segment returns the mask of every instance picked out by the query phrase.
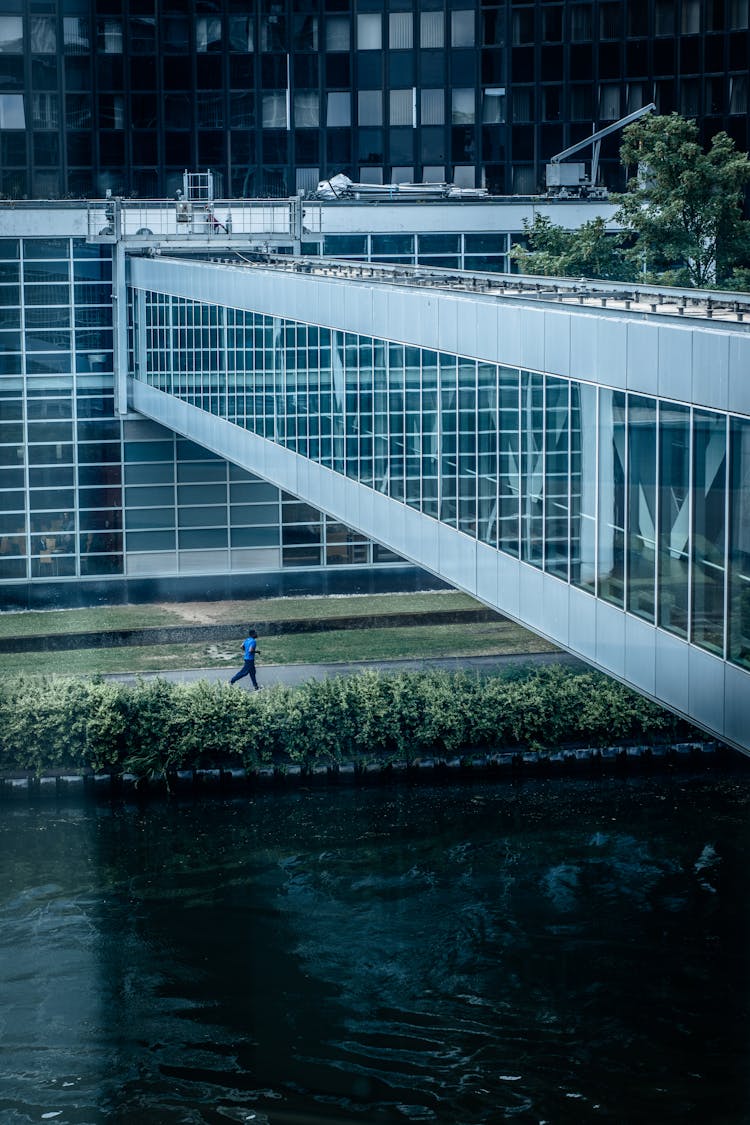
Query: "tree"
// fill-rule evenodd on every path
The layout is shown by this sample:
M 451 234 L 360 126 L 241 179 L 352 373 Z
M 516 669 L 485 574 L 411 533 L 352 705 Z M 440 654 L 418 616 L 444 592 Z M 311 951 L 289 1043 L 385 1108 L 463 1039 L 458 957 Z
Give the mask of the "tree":
M 549 216 L 536 214 L 531 225 L 524 219 L 524 229 L 529 247 L 515 246 L 510 254 L 522 272 L 539 275 L 565 277 L 582 277 L 613 280 L 635 280 L 637 267 L 630 260 L 624 248 L 623 234 L 607 232 L 605 222 L 601 217 L 588 221 L 575 231 L 567 230 L 553 223 Z
M 701 147 L 697 124 L 674 113 L 668 116 L 647 116 L 625 128 L 620 156 L 624 166 L 639 165 L 639 175 L 631 179 L 615 219 L 638 239 L 627 253 L 632 262 L 659 281 L 700 287 L 732 285 L 734 269 L 740 270 L 750 264 L 750 224 L 741 217 L 745 189 L 750 181 L 750 163 L 747 155 L 736 151 L 733 140 L 723 131 L 713 137 L 707 153 Z

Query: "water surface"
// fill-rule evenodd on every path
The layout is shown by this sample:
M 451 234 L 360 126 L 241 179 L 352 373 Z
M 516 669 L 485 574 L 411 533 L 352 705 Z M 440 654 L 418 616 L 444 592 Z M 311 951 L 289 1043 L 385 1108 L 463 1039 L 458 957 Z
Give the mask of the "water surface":
M 600 781 L 562 780 L 422 788 L 315 790 L 242 799 L 117 806 L 88 803 L 0 805 L 0 1121 L 9 1125 L 46 1120 L 62 1123 L 130 1122 L 159 1125 L 253 1121 L 281 1125 L 423 1121 L 451 1125 L 507 1121 L 569 1125 L 591 1122 L 739 1124 L 750 1121 L 750 776 L 745 772 Z

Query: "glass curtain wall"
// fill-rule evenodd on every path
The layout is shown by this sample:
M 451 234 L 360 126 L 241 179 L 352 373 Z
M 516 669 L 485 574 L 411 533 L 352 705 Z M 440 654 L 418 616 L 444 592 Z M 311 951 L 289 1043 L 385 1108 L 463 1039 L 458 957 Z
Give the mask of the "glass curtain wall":
M 604 387 L 244 311 L 204 305 L 181 298 L 143 292 L 132 302 L 138 376 L 198 406 L 297 452 L 599 597 L 707 650 L 750 668 L 750 422 L 725 415 Z M 287 544 L 306 559 L 325 549 L 321 531 L 315 540 Z M 362 545 L 350 537 L 340 545 L 352 558 Z M 299 520 L 293 526 L 311 526 L 311 519 Z
M 728 557 L 729 565 L 728 613 L 729 628 L 728 659 L 750 669 L 750 422 L 738 419 L 731 419 L 730 495 L 729 502 L 730 528 Z

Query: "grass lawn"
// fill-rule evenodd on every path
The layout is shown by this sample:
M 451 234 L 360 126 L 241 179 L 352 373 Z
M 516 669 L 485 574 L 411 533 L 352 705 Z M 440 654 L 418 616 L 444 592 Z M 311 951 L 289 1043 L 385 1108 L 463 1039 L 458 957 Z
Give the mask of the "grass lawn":
M 479 603 L 467 595 L 451 591 L 429 591 L 422 593 L 389 594 L 352 596 L 302 597 L 210 602 L 160 603 L 151 605 L 101 606 L 91 608 L 0 613 L 0 637 L 29 636 L 167 626 L 237 623 L 239 634 L 250 622 L 261 626 L 264 621 L 326 619 L 348 616 L 366 616 L 380 613 L 449 611 L 480 608 Z
M 468 656 L 554 652 L 555 647 L 511 622 L 501 621 L 457 626 L 421 626 L 367 630 L 331 630 L 321 633 L 264 638 L 260 628 L 258 668 L 261 673 L 264 665 L 349 662 L 456 656 Z M 236 645 L 226 642 L 215 644 L 198 643 L 168 646 L 131 646 L 105 649 L 17 654 L 0 653 L 0 674 L 33 673 L 83 675 L 166 671 L 180 669 L 240 668 L 240 629 Z

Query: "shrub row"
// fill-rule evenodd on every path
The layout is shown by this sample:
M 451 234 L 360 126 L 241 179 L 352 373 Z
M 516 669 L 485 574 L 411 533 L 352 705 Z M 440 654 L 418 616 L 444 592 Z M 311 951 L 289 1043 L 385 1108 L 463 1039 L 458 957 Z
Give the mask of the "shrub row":
M 468 750 L 525 747 L 543 749 L 569 743 L 585 746 L 673 740 L 689 734 L 689 727 L 669 713 L 600 674 L 551 666 L 492 678 L 437 672 L 388 674 L 370 671 L 357 675 L 309 682 L 295 688 L 277 686 L 256 694 L 221 683 L 176 684 L 159 679 L 139 681 L 133 686 L 93 679 L 18 677 L 0 683 L 0 769 L 41 771 L 58 768 L 134 773 L 140 778 L 175 769 L 233 765 L 254 768 L 265 763 L 411 760 L 426 754 L 458 755 Z

